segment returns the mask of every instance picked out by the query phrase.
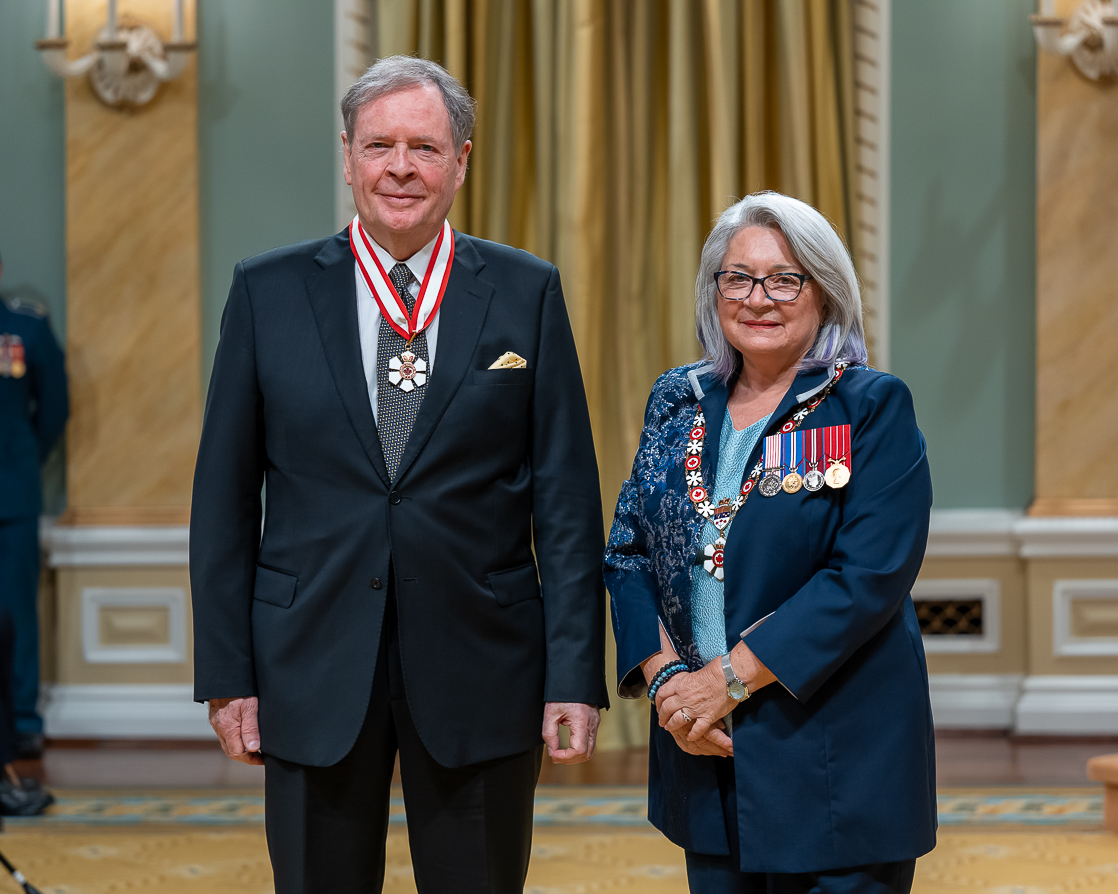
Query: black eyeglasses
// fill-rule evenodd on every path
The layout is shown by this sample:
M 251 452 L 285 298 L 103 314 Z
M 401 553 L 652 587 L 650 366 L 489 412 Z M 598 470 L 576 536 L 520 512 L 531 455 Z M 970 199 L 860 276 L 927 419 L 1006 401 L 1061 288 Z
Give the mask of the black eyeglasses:
M 725 299 L 735 301 L 745 301 L 750 297 L 756 285 L 760 284 L 766 297 L 775 302 L 793 302 L 800 294 L 805 282 L 813 278 L 811 275 L 789 272 L 779 272 L 763 277 L 755 277 L 740 271 L 717 271 L 714 277 L 719 294 Z

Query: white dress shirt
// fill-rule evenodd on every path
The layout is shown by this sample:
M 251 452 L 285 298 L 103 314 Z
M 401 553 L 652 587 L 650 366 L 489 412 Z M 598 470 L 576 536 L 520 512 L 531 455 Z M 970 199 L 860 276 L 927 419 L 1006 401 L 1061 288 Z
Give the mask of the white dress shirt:
M 367 383 L 374 420 L 377 416 L 377 395 L 378 385 L 376 371 L 378 340 L 382 314 L 355 258 L 354 267 L 356 281 L 357 311 L 363 368 Z M 404 262 L 412 273 L 414 278 L 409 288 L 411 295 L 418 299 L 419 291 L 438 238 L 437 234 L 430 242 Z M 435 359 L 441 308 L 425 330 L 428 350 L 428 384 L 421 387 L 429 387 Z M 378 260 L 387 274 L 399 262 L 386 250 L 370 237 L 369 241 Z

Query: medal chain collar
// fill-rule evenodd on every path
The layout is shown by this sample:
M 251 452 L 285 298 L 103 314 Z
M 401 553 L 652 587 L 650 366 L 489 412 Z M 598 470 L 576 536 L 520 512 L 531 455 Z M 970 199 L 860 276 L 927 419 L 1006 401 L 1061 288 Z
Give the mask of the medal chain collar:
M 715 505 L 703 480 L 702 459 L 706 434 L 705 415 L 700 406 L 697 410 L 685 451 L 685 473 L 689 497 L 697 513 L 706 521 L 715 525 L 720 533 L 714 544 L 708 544 L 701 555 L 704 569 L 720 582 L 724 576 L 723 567 L 726 532 L 765 470 L 763 458 L 758 461 L 733 500 L 723 500 Z M 841 378 L 848 364 L 838 363 L 832 378 L 822 392 L 796 407 L 780 429 L 782 435 L 795 430 L 822 402 Z

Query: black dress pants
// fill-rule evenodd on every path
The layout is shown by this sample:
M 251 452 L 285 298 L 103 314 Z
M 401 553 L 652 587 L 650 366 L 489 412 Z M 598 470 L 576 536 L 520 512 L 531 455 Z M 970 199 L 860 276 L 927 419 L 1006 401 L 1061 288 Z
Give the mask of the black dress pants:
M 385 846 L 389 817 L 389 794 L 395 758 L 398 750 L 412 862 L 418 894 L 520 894 L 523 890 L 530 855 L 534 790 L 539 776 L 543 748 L 462 768 L 445 768 L 433 759 L 420 740 L 407 705 L 399 656 L 394 587 L 390 587 L 371 697 L 363 727 L 350 753 L 331 767 L 309 767 L 265 755 L 266 832 L 277 894 L 373 894 L 382 890 L 385 872 Z

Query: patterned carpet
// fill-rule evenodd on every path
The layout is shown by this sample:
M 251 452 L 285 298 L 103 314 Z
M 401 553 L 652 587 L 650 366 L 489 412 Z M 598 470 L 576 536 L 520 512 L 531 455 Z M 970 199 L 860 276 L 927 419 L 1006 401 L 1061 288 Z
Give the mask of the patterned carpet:
M 262 821 L 262 799 L 257 791 L 203 796 L 196 791 L 98 792 L 63 790 L 49 817 L 10 821 L 0 847 L 44 894 L 183 894 L 234 890 L 248 894 L 270 894 L 272 888 Z M 1097 789 L 997 789 L 947 789 L 940 794 L 941 828 L 937 850 L 919 861 L 914 891 L 918 894 L 963 891 L 995 894 L 1118 893 L 1118 837 L 1101 830 L 1101 797 Z M 642 790 L 634 788 L 541 788 L 536 809 L 536 831 L 527 894 L 589 894 L 614 890 L 652 894 L 686 894 L 682 853 L 646 824 Z M 402 804 L 393 805 L 394 825 L 389 835 L 386 893 L 414 893 Z M 0 879 L 0 892 L 16 892 L 13 882 Z

